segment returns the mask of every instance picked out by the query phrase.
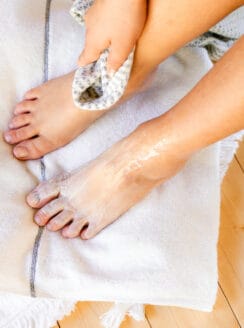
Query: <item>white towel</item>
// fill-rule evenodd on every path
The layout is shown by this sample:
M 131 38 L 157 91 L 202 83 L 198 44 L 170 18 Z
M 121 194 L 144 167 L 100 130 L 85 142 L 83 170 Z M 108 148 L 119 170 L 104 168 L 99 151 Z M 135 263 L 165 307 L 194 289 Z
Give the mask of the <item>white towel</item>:
M 0 327 L 17 328 L 33 327 L 47 328 L 71 310 L 76 300 L 120 301 L 102 321 L 106 327 L 117 328 L 126 312 L 138 320 L 143 318 L 142 303 L 178 306 L 211 312 L 215 301 L 217 286 L 217 255 L 216 246 L 218 237 L 220 189 L 220 153 L 223 158 L 221 164 L 224 169 L 233 154 L 237 143 L 233 142 L 226 153 L 221 152 L 220 142 L 198 152 L 179 174 L 153 191 L 141 202 L 132 208 L 122 217 L 89 241 L 63 239 L 58 233 L 41 232 L 32 220 L 33 212 L 25 203 L 25 196 L 41 178 L 41 161 L 32 161 L 26 164 L 15 160 L 12 156 L 10 147 L 1 140 L 0 145 L 0 291 Z M 1 72 L 0 79 L 0 132 L 5 130 L 15 103 L 20 100 L 26 90 L 41 83 L 44 77 L 52 78 L 71 71 L 81 48 L 81 41 L 84 36 L 81 28 L 69 15 L 70 0 L 53 0 L 50 7 L 50 1 L 13 0 L 0 2 L 0 10 L 3 14 L 0 23 Z M 100 119 L 69 145 L 44 157 L 47 179 L 63 170 L 70 170 L 92 159 L 131 131 L 139 124 L 168 110 L 193 87 L 196 83 L 212 66 L 205 49 L 188 47 L 181 50 L 161 65 L 150 89 Z M 44 52 L 46 48 L 46 53 L 44 66 Z M 31 294 L 37 298 L 30 299 Z

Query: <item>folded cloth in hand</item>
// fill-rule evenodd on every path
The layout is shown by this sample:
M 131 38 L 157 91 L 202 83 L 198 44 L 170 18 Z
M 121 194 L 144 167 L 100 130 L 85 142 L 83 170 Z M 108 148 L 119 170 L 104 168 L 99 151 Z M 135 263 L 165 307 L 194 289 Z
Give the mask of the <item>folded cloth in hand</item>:
M 109 52 L 109 49 L 105 49 L 97 61 L 88 65 L 77 69 L 74 79 L 72 90 L 74 102 L 78 108 L 88 110 L 101 110 L 108 109 L 118 101 L 123 94 L 127 84 L 129 77 L 133 61 L 133 52 L 130 53 L 127 59 L 119 69 L 111 77 L 108 73 L 107 68 L 107 60 Z M 86 12 L 94 2 L 93 0 L 76 0 L 73 5 L 70 11 L 72 15 L 80 24 L 84 24 L 84 16 Z

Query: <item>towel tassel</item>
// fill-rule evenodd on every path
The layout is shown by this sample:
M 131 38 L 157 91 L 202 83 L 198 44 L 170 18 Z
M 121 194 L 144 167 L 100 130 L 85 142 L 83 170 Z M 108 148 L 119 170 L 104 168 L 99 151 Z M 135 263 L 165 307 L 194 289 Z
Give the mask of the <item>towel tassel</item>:
M 121 324 L 125 319 L 126 315 L 130 316 L 136 320 L 138 321 L 145 320 L 144 304 L 126 303 L 115 303 L 113 307 L 107 312 L 100 316 L 101 324 L 102 324 L 104 328 L 119 328 Z

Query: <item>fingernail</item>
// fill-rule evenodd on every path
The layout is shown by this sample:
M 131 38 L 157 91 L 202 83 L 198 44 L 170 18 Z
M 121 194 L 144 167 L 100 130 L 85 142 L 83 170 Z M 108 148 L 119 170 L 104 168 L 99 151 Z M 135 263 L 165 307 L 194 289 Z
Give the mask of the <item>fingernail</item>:
M 11 142 L 11 138 L 12 139 L 10 135 L 9 134 L 5 134 L 4 137 L 7 142 Z
M 14 128 L 14 127 L 13 123 L 9 123 L 9 125 L 8 125 L 10 129 Z
M 25 149 L 27 148 L 21 147 L 16 148 L 18 149 L 14 149 L 14 153 L 16 157 L 18 157 L 22 158 L 27 156 L 28 154 L 27 150 Z

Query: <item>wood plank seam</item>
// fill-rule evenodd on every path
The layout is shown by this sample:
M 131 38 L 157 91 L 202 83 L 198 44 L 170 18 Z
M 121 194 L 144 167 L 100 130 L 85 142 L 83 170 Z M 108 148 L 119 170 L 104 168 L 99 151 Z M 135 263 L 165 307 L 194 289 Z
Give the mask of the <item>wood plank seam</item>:
M 151 323 L 147 315 L 146 310 L 145 311 L 145 317 L 149 327 L 152 328 L 153 328 Z
M 241 323 L 240 323 L 238 318 L 228 299 L 224 291 L 224 290 L 221 285 L 219 281 L 218 280 L 218 284 L 221 291 L 226 300 L 227 303 L 232 313 L 236 320 L 239 327 L 240 328 L 242 328 Z
M 244 167 L 242 167 L 241 162 L 239 160 L 237 155 L 235 155 L 235 158 L 242 172 L 244 173 Z

